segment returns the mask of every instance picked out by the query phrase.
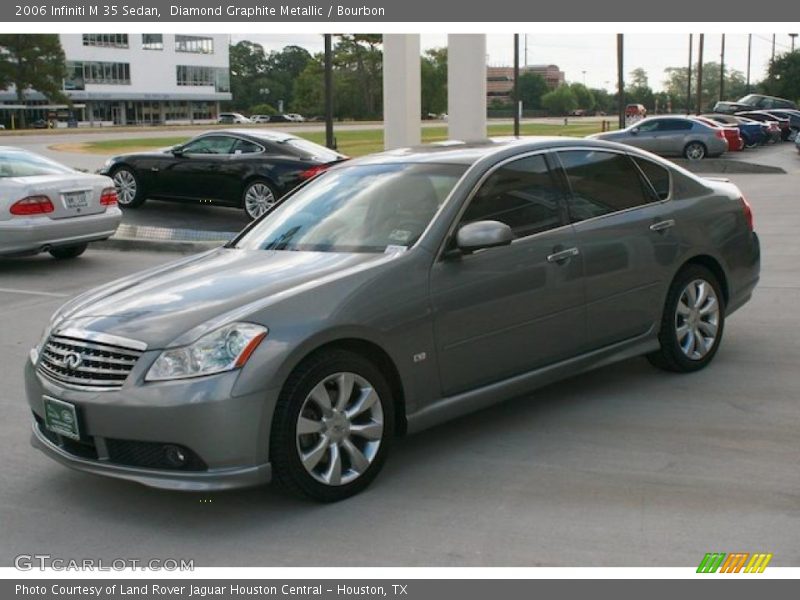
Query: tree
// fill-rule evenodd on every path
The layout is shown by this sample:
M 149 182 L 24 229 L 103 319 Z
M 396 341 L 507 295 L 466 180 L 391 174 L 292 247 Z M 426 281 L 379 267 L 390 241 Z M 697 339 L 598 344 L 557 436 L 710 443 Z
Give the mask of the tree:
M 262 103 L 251 106 L 249 109 L 250 114 L 253 115 L 257 114 L 260 115 L 273 115 L 277 113 L 276 109 L 271 105 L 266 103 Z
M 549 92 L 542 97 L 542 106 L 551 113 L 559 115 L 567 114 L 578 107 L 577 99 L 569 85 L 562 85 L 550 92 Z
M 232 99 L 230 109 L 247 111 L 252 106 L 263 102 L 274 90 L 270 89 L 267 74 L 267 61 L 264 49 L 260 44 L 245 40 L 231 46 L 229 51 L 230 73 Z
M 593 110 L 595 106 L 595 99 L 591 91 L 586 86 L 581 83 L 570 84 L 570 88 L 574 95 L 577 103 L 577 108 L 583 109 L 589 111 Z
M 800 101 L 800 51 L 784 53 L 776 57 L 776 59 L 770 63 L 767 77 L 762 83 L 760 87 L 767 94 L 781 97 L 795 101 Z
M 654 110 L 655 98 L 653 90 L 649 87 L 649 79 L 646 71 L 642 68 L 637 68 L 629 73 L 630 83 L 625 89 L 626 101 L 628 103 L 642 104 L 649 110 Z
M 279 51 L 271 52 L 266 58 L 266 88 L 270 90 L 269 97 L 273 103 L 283 100 L 286 107 L 294 109 L 294 83 L 312 59 L 311 54 L 305 49 L 295 45 L 285 47 Z
M 520 99 L 523 105 L 523 109 L 529 109 L 534 110 L 542 108 L 542 98 L 548 91 L 548 87 L 546 81 L 540 74 L 528 72 L 520 75 L 518 87 Z
M 595 110 L 609 114 L 616 112 L 616 103 L 615 96 L 609 93 L 607 90 L 599 88 L 592 88 L 591 91 L 595 100 Z
M 629 77 L 631 81 L 630 86 L 636 88 L 634 87 L 639 87 L 644 88 L 649 86 L 648 76 L 646 72 L 643 68 L 637 68 L 629 73 Z
M 421 58 L 421 109 L 422 115 L 432 114 L 437 115 L 447 112 L 448 101 L 447 90 L 447 47 L 428 49 Z
M 0 39 L 0 88 L 6 89 L 14 85 L 18 104 L 25 104 L 25 94 L 34 91 L 41 93 L 51 102 L 70 102 L 62 92 L 63 82 L 67 74 L 66 69 L 65 56 L 57 34 L 1 34 Z M 20 115 L 20 126 L 25 127 L 25 114 L 23 110 Z
M 672 103 L 673 111 L 686 111 L 688 67 L 672 67 L 665 70 L 664 88 Z M 703 71 L 702 107 L 711 108 L 719 98 L 719 86 L 720 64 L 715 62 L 703 62 Z M 737 99 L 746 94 L 746 81 L 742 72 L 734 69 L 726 69 L 725 76 L 725 82 L 726 98 L 731 99 Z M 697 65 L 693 65 L 693 70 L 690 113 L 696 101 L 697 94 L 695 73 L 697 72 Z
M 324 101 L 324 70 L 323 59 L 321 55 L 317 55 L 310 60 L 295 81 L 293 87 L 293 111 L 309 116 L 318 116 L 324 114 L 325 110 Z
M 373 119 L 382 117 L 382 36 L 378 34 L 349 34 L 340 36 L 334 48 L 334 62 L 338 71 L 336 78 L 336 103 L 335 112 L 359 119 Z

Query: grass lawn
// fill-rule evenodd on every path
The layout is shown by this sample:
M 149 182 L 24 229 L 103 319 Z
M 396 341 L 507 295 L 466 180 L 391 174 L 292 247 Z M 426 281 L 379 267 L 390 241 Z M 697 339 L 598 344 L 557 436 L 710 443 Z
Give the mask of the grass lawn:
M 105 155 L 157 149 L 183 143 L 189 138 L 185 136 L 150 138 L 123 138 L 82 143 L 69 150 Z M 348 156 L 355 157 L 383 150 L 383 128 L 360 130 L 334 130 L 339 150 Z M 552 123 L 545 124 L 537 123 L 522 123 L 521 134 L 528 136 L 568 136 L 581 137 L 600 131 L 600 122 L 573 122 L 567 125 Z M 447 126 L 442 126 L 422 128 L 422 142 L 429 143 L 447 139 Z M 490 136 L 511 136 L 514 127 L 510 124 L 490 124 L 487 129 Z M 297 132 L 298 135 L 317 143 L 324 144 L 324 132 Z

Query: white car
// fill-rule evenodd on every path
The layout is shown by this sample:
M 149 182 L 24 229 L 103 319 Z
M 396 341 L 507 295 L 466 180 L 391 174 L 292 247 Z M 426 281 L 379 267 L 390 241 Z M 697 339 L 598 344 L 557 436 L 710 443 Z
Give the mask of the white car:
M 270 122 L 270 116 L 268 115 L 256 114 L 258 115 L 253 115 L 250 117 L 250 121 L 254 123 L 266 123 Z
M 114 234 L 121 220 L 122 214 L 117 204 L 117 193 L 113 183 L 108 177 L 80 172 L 39 155 L 15 147 L 0 147 L 0 255 L 23 255 L 47 252 L 59 259 L 74 258 L 83 253 L 90 242 L 107 239 Z
M 294 122 L 305 122 L 305 117 L 299 114 L 295 113 L 288 113 L 283 116 L 285 116 L 290 120 Z
M 220 113 L 219 112 L 218 121 L 219 124 L 247 124 L 252 123 L 251 119 L 239 113 L 229 112 L 224 112 Z

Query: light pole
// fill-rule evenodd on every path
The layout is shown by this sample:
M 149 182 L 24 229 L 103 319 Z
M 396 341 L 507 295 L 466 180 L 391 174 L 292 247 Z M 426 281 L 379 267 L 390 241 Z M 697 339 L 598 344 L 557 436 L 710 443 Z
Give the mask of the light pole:
M 719 92 L 719 100 L 722 101 L 724 100 L 724 68 L 725 62 L 725 35 L 723 32 L 721 39 L 720 71 Z
M 617 34 L 617 64 L 618 68 L 617 79 L 618 103 L 618 119 L 619 129 L 625 129 L 625 104 L 624 81 L 624 66 L 623 62 L 624 56 L 624 38 L 623 34 Z
M 514 136 L 519 138 L 520 132 L 520 110 L 521 102 L 519 96 L 519 76 L 520 72 L 519 55 L 519 34 L 514 34 L 514 75 L 513 88 L 514 110 Z
M 746 91 L 749 95 L 750 91 L 751 71 L 751 60 L 752 38 L 752 34 L 748 34 L 747 64 L 746 87 Z
M 584 69 L 582 72 L 583 80 L 583 84 L 585 88 L 586 85 L 586 72 Z
M 697 86 L 697 93 L 696 114 L 700 114 L 702 111 L 702 106 L 703 62 L 704 40 L 704 34 L 701 33 L 699 37 L 698 56 Z
M 795 33 L 790 33 L 789 35 L 791 39 L 791 51 L 794 52 L 795 50 L 795 40 L 799 34 Z
M 324 94 L 326 145 L 328 148 L 335 149 L 335 141 L 333 133 L 333 77 L 332 34 L 324 34 Z
M 691 113 L 691 90 L 692 68 L 693 36 L 690 32 L 689 37 L 689 55 L 687 77 L 687 87 L 686 110 L 687 115 Z

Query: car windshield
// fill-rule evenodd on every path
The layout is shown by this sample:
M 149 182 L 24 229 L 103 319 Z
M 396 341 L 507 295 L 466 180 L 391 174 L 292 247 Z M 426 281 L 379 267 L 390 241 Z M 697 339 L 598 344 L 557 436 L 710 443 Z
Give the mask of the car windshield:
M 335 169 L 318 177 L 281 203 L 236 242 L 234 247 L 246 249 L 333 252 L 372 252 L 401 251 L 410 247 L 418 240 L 443 202 L 468 167 L 462 165 L 440 164 L 383 164 L 379 165 L 356 165 Z
M 41 156 L 31 153 L 20 151 L 0 151 L 0 177 L 24 177 L 59 174 L 66 174 L 75 173 L 72 169 Z

